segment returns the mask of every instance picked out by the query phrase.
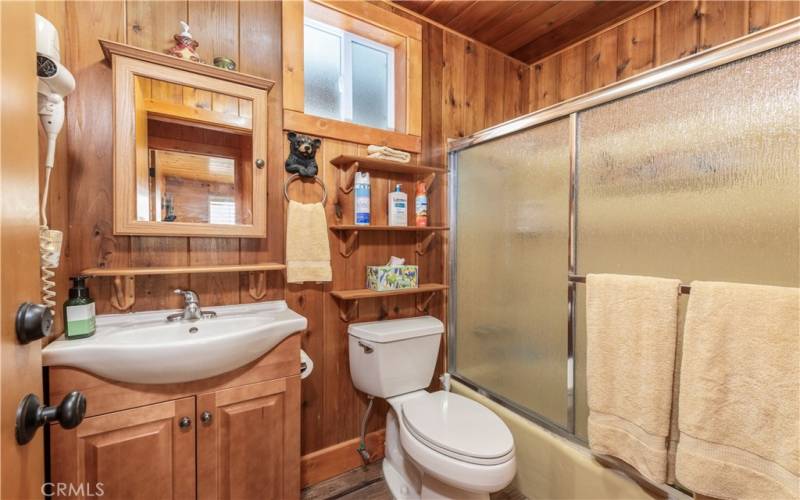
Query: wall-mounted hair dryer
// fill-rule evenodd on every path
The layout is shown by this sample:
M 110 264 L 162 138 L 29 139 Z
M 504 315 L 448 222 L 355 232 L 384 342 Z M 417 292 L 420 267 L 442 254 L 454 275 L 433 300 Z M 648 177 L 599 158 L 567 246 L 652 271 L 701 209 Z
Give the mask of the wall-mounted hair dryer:
M 68 69 L 61 64 L 58 32 L 53 24 L 43 17 L 36 14 L 36 39 L 37 61 L 38 91 L 38 111 L 42 125 L 47 135 L 48 143 L 45 167 L 53 168 L 56 139 L 63 125 L 65 118 L 64 98 L 75 89 L 75 79 Z
M 55 293 L 54 270 L 59 264 L 63 232 L 49 229 L 47 219 L 47 204 L 51 171 L 54 165 L 56 142 L 65 120 L 65 107 L 64 98 L 75 89 L 75 80 L 69 70 L 61 64 L 58 32 L 51 22 L 37 14 L 35 18 L 38 86 L 37 90 L 38 100 L 38 113 L 47 138 L 47 149 L 45 161 L 45 178 L 41 206 L 40 247 L 40 260 L 43 303 L 53 311 L 55 306 Z

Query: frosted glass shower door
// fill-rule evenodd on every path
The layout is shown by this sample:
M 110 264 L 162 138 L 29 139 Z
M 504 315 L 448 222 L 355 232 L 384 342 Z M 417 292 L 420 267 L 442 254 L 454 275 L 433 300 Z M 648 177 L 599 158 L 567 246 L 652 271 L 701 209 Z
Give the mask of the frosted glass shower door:
M 582 112 L 578 114 L 577 257 L 578 273 L 618 273 L 678 278 L 687 283 L 693 280 L 713 280 L 800 287 L 800 86 L 800 46 L 794 44 L 757 55 Z M 585 286 L 579 286 L 576 313 L 576 432 L 586 437 L 585 308 Z
M 455 288 L 451 328 L 456 328 L 455 373 L 563 427 L 567 426 L 567 274 L 568 270 L 570 169 L 569 158 L 569 120 L 566 118 L 458 152 L 455 179 Z

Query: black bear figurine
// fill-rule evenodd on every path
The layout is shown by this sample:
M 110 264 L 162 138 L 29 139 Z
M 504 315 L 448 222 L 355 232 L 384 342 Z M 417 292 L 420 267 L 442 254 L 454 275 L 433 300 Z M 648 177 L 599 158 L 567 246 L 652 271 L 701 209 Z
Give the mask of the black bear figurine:
M 321 144 L 321 140 L 293 132 L 288 132 L 288 138 L 290 145 L 290 153 L 285 162 L 285 168 L 287 172 L 294 174 L 298 174 L 303 177 L 314 177 L 318 171 L 318 166 L 315 157 L 316 152 Z

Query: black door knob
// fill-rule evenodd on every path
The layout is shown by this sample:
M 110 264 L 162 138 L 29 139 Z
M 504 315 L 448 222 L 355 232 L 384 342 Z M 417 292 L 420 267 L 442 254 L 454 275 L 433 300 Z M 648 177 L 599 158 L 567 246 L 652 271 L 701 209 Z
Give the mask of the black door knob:
M 207 425 L 211 423 L 213 420 L 213 416 L 211 412 L 209 411 L 204 411 L 201 415 L 201 419 L 202 423 Z
M 188 429 L 191 425 L 191 420 L 189 417 L 183 416 L 179 421 L 179 427 L 183 429 Z
M 29 303 L 25 302 L 18 308 L 15 326 L 17 337 L 20 343 L 26 344 L 50 335 L 53 322 L 53 318 L 50 309 L 43 305 Z
M 23 398 L 18 407 L 16 417 L 16 439 L 19 444 L 23 445 L 31 441 L 38 427 L 52 421 L 58 421 L 63 428 L 70 429 L 77 427 L 82 421 L 86 411 L 86 398 L 78 391 L 73 391 L 66 395 L 58 406 L 45 407 L 34 394 L 29 394 Z

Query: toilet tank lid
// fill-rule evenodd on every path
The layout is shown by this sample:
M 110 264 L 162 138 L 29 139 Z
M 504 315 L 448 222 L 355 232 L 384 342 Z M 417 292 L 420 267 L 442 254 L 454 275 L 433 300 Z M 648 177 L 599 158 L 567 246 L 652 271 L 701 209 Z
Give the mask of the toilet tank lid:
M 391 342 L 418 337 L 441 334 L 444 330 L 444 325 L 440 320 L 431 316 L 418 317 L 351 324 L 348 329 L 348 333 L 352 336 L 362 339 L 379 343 Z

